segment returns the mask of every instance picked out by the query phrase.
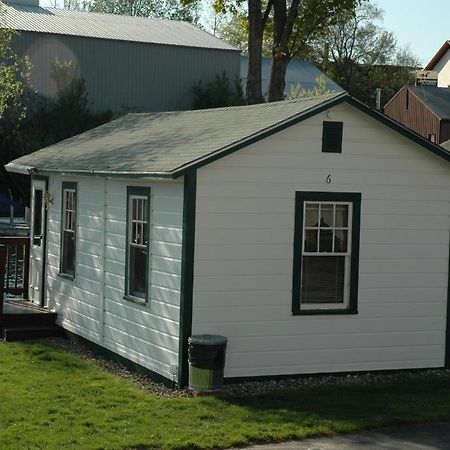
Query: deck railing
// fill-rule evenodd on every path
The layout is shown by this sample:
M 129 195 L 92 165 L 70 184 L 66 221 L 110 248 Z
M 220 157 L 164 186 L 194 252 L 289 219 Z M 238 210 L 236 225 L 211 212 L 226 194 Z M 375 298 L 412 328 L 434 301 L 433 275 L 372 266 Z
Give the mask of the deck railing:
M 18 297 L 27 298 L 28 292 L 29 261 L 30 241 L 28 236 L 0 236 L 0 246 L 4 246 L 2 251 L 0 248 L 0 294 L 3 293 L 0 297 L 2 301 L 4 295 L 14 296 Z

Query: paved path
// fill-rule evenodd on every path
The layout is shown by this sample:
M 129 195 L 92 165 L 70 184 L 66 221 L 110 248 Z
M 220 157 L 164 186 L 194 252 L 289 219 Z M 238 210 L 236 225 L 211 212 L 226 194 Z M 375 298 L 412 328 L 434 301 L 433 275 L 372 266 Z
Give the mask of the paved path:
M 258 450 L 450 450 L 450 423 L 441 424 L 408 426 L 382 429 L 382 430 L 358 433 L 338 436 L 309 439 L 301 441 L 292 441 L 278 444 L 262 445 L 248 447 L 245 449 Z

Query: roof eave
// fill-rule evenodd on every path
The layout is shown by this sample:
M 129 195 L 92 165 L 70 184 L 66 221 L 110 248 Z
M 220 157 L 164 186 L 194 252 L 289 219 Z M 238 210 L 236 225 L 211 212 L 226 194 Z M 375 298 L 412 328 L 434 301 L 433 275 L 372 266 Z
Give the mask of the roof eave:
M 35 175 L 39 173 L 44 174 L 53 174 L 79 176 L 95 176 L 120 178 L 139 178 L 146 179 L 144 178 L 159 179 L 172 179 L 176 178 L 172 172 L 137 172 L 125 171 L 103 170 L 96 170 L 56 169 L 46 168 L 44 167 L 40 168 L 12 163 L 10 163 L 4 166 L 8 172 L 12 172 L 29 175 Z
M 6 171 L 9 172 L 28 175 L 32 174 L 35 169 L 34 167 L 25 165 L 17 164 L 10 162 L 4 166 Z
M 425 70 L 433 70 L 436 65 L 444 55 L 450 48 L 450 40 L 447 40 L 433 57 L 429 63 L 428 63 L 424 69 Z

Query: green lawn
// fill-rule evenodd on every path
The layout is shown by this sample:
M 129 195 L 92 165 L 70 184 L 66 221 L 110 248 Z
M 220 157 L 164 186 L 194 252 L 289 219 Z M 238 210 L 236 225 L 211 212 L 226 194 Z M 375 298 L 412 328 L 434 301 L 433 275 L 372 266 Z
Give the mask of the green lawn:
M 0 449 L 60 448 L 85 449 L 160 448 L 175 449 L 220 448 L 262 442 L 301 438 L 318 434 L 329 434 L 352 431 L 393 424 L 450 420 L 450 377 L 424 377 L 369 386 L 349 386 L 305 388 L 294 391 L 242 398 L 210 397 L 184 398 L 158 398 L 145 392 L 131 382 L 95 367 L 91 362 L 80 359 L 50 345 L 41 343 L 0 343 Z

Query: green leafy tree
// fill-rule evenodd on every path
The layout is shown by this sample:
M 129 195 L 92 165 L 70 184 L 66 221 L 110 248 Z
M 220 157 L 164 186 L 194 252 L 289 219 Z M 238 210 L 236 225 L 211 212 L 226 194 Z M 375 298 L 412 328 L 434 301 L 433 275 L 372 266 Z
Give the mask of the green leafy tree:
M 403 85 L 411 83 L 414 78 L 414 70 L 420 65 L 417 58 L 408 48 L 398 49 L 395 34 L 382 28 L 378 23 L 383 19 L 383 11 L 369 3 L 365 3 L 357 8 L 354 13 L 347 14 L 331 28 L 329 34 L 316 42 L 316 53 L 320 55 L 322 50 L 325 49 L 324 56 L 319 62 L 328 75 L 332 78 L 351 94 L 371 106 L 375 105 L 376 88 L 382 88 L 382 102 L 384 103 L 396 93 Z
M 201 81 L 194 84 L 192 91 L 194 95 L 194 100 L 193 109 L 202 109 L 241 105 L 245 103 L 240 80 L 236 80 L 231 82 L 224 72 L 222 75 L 216 77 L 213 81 L 203 84 Z
M 21 58 L 16 54 L 12 48 L 12 41 L 16 32 L 12 30 L 2 26 L 2 17 L 5 12 L 0 2 L 0 120 L 4 119 L 7 114 L 14 112 L 17 121 L 24 117 L 25 111 L 21 102 L 24 87 L 28 77 L 30 65 L 27 58 Z
M 294 56 L 303 56 L 314 39 L 318 36 L 327 32 L 330 26 L 337 22 L 342 15 L 353 10 L 360 0 L 221 0 L 215 0 L 215 9 L 224 13 L 241 14 L 243 10 L 247 17 L 247 47 L 249 62 L 246 87 L 247 101 L 251 103 L 258 103 L 263 101 L 261 81 L 261 59 L 263 51 L 265 33 L 270 32 L 272 64 L 269 85 L 269 101 L 281 100 L 284 95 L 286 70 L 289 62 Z M 199 0 L 181 0 L 186 4 L 195 3 Z
M 305 97 L 314 97 L 322 95 L 329 94 L 335 92 L 334 90 L 327 88 L 327 81 L 324 75 L 321 75 L 315 78 L 315 85 L 309 89 L 305 88 L 299 83 L 295 86 L 291 86 L 290 91 L 286 98 L 289 100 L 297 99 Z
M 64 0 L 64 6 L 66 9 L 85 10 L 92 12 L 107 13 L 123 15 L 158 18 L 187 21 L 194 23 L 198 22 L 199 16 L 199 3 L 194 3 L 187 5 L 182 4 L 179 0 Z

